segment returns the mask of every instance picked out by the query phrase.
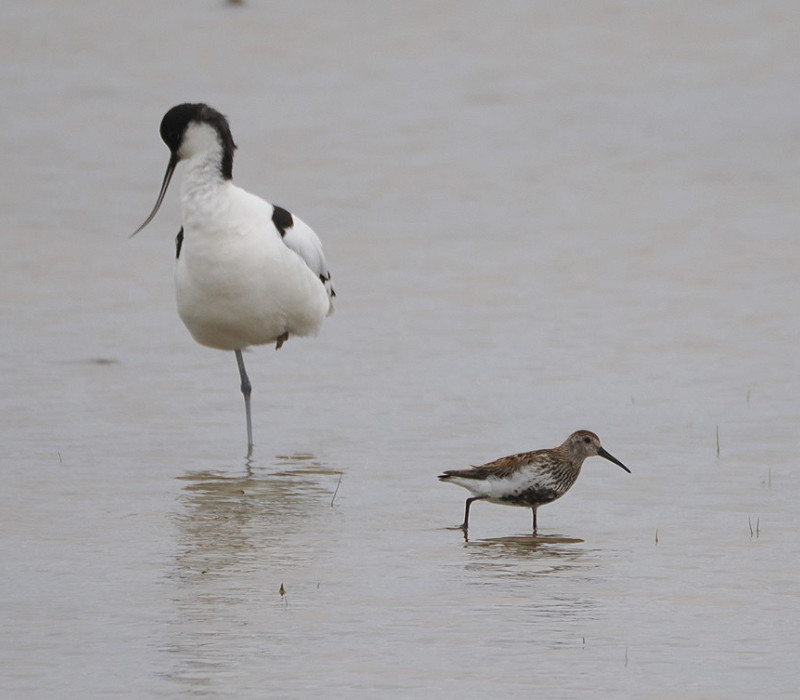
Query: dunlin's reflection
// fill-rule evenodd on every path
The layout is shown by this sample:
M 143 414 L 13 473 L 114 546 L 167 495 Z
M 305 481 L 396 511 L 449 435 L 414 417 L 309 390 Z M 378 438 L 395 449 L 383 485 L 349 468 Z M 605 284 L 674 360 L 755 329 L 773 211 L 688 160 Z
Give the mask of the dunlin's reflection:
M 556 534 L 533 536 L 523 535 L 470 541 L 463 546 L 468 556 L 464 568 L 470 576 L 470 585 L 488 588 L 491 593 L 488 598 L 494 606 L 512 606 L 520 618 L 538 624 L 562 626 L 566 620 L 583 620 L 596 614 L 597 602 L 590 584 L 595 579 L 600 562 L 599 555 L 585 547 L 583 540 Z
M 585 542 L 581 539 L 554 534 L 552 535 L 526 535 L 470 540 L 465 543 L 465 550 L 470 554 L 466 566 L 467 570 L 492 574 L 502 577 L 533 577 L 575 569 L 589 564 L 587 551 L 581 545 Z

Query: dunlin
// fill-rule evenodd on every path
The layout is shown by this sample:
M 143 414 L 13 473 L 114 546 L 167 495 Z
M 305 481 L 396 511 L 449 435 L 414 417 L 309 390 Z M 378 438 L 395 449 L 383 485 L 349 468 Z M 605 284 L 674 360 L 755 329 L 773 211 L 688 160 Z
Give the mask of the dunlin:
M 533 516 L 533 534 L 537 533 L 537 510 L 540 505 L 549 503 L 561 497 L 572 487 L 579 475 L 584 461 L 589 456 L 600 456 L 616 464 L 630 474 L 629 469 L 603 448 L 597 435 L 591 431 L 582 430 L 572 433 L 559 447 L 516 454 L 504 457 L 483 465 L 461 470 L 447 470 L 438 479 L 462 486 L 473 494 L 466 502 L 464 520 L 460 528 L 467 534 L 470 506 L 475 500 L 485 500 L 492 503 L 532 508 Z

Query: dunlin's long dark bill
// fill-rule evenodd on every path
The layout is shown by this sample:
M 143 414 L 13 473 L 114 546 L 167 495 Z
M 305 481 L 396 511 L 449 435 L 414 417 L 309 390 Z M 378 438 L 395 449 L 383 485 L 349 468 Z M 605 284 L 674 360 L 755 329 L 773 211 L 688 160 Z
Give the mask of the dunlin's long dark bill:
M 145 221 L 129 237 L 133 237 L 149 224 L 155 216 L 161 205 L 173 174 L 179 159 L 176 153 L 172 153 L 170 157 L 163 181 L 156 203 L 152 211 Z
M 599 447 L 597 451 L 598 456 L 600 456 L 614 463 L 626 471 L 626 472 L 631 473 L 629 469 L 621 462 L 603 448 Z

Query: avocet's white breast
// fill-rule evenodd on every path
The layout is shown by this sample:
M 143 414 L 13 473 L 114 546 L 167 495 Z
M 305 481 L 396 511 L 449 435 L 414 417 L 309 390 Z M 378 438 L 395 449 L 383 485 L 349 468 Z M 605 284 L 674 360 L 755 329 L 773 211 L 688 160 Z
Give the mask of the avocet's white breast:
M 187 167 L 182 196 L 184 239 L 176 270 L 176 290 L 179 315 L 196 341 L 207 346 L 229 350 L 275 342 L 284 334 L 306 336 L 316 334 L 330 308 L 328 293 L 318 273 L 297 253 L 287 246 L 272 221 L 273 206 L 227 181 L 205 183 L 203 162 L 198 162 L 195 171 Z M 327 270 L 320 250 L 317 266 Z

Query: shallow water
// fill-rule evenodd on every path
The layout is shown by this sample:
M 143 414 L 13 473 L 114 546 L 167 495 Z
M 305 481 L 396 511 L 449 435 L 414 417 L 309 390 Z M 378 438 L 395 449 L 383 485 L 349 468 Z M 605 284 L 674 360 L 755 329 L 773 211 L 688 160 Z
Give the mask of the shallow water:
M 7 3 L 0 31 L 0 73 L 6 104 L 3 130 L 0 397 L 2 448 L 0 690 L 5 697 L 434 697 L 667 698 L 796 697 L 800 551 L 797 536 L 800 307 L 800 129 L 798 20 L 792 3 L 506 3 L 499 8 L 475 2 L 381 4 L 144 2 L 125 7 L 93 2 Z M 175 186 L 154 223 L 133 240 L 126 239 L 152 207 L 168 156 L 156 130 L 165 109 L 183 100 L 206 100 L 229 115 L 237 145 L 236 181 L 303 216 L 323 238 L 337 288 L 337 311 L 317 338 L 249 352 L 256 450 L 246 462 L 243 411 L 234 357 L 195 346 L 175 314 L 171 277 L 179 215 Z M 437 473 L 524 450 L 555 446 L 577 428 L 592 429 L 633 474 L 593 458 L 570 494 L 539 512 L 540 538 L 529 536 L 530 511 L 475 503 L 469 543 L 449 527 L 461 521 L 465 491 L 436 482 Z

